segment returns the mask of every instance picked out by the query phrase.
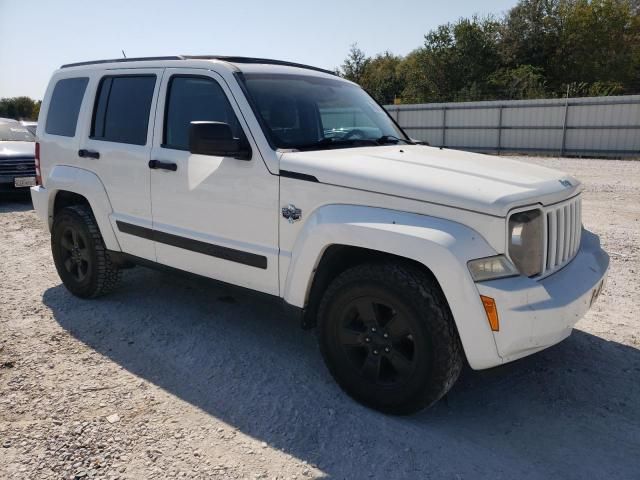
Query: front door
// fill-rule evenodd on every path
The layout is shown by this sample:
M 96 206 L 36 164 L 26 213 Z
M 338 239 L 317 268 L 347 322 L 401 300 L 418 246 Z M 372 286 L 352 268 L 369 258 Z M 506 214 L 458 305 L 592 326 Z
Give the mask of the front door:
M 209 70 L 179 69 L 166 69 L 161 86 L 156 117 L 156 127 L 151 154 L 151 192 L 153 227 L 157 261 L 166 265 L 271 294 L 278 294 L 278 177 L 269 173 L 251 136 L 238 106 L 221 76 Z M 235 136 L 247 138 L 252 148 L 252 159 L 246 160 L 189 153 L 189 126 L 191 121 L 221 121 L 229 124 Z

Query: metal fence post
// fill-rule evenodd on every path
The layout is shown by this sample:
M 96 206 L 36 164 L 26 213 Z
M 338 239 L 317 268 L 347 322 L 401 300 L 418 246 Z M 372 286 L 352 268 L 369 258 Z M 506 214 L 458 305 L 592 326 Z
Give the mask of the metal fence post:
M 567 86 L 567 91 L 565 100 L 564 119 L 563 121 L 562 140 L 561 152 L 560 156 L 564 156 L 565 152 L 566 144 L 566 136 L 567 126 L 568 112 L 569 102 L 568 104 L 569 92 L 569 86 Z
M 498 155 L 501 151 L 501 147 L 502 125 L 503 110 L 503 106 L 502 103 L 499 107 L 498 131 L 498 141 L 497 149 Z
M 446 143 L 446 128 L 447 106 L 443 106 L 443 115 L 442 134 L 441 147 L 445 147 Z

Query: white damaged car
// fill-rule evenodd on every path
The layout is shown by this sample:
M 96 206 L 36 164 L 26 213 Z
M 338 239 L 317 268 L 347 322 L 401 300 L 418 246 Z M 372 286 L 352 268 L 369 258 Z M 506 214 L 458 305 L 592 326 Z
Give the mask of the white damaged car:
M 53 258 L 62 281 L 71 293 L 84 298 L 99 297 L 115 287 L 123 270 L 136 264 L 167 266 L 274 296 L 307 327 L 317 327 L 322 355 L 336 381 L 356 400 L 385 412 L 407 414 L 433 404 L 453 386 L 465 361 L 474 369 L 487 369 L 525 356 L 562 341 L 599 296 L 610 263 L 596 236 L 582 228 L 582 184 L 562 172 L 497 157 L 433 148 L 415 143 L 361 87 L 318 68 L 272 60 L 238 57 L 178 56 L 170 57 L 96 61 L 63 66 L 52 77 L 41 108 L 37 131 L 39 143 L 38 186 L 31 189 L 35 208 L 51 232 Z

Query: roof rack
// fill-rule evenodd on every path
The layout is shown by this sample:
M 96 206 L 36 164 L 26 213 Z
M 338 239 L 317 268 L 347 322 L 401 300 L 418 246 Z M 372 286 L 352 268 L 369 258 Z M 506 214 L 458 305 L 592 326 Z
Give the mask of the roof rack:
M 134 57 L 128 58 L 108 59 L 89 61 L 66 64 L 63 65 L 59 68 L 66 68 L 98 64 L 113 63 L 120 63 L 140 61 L 172 60 L 180 60 L 184 58 L 181 56 L 157 56 L 155 57 Z
M 182 55 L 181 58 L 186 59 L 220 60 L 232 63 L 262 64 L 266 64 L 283 66 L 287 66 L 307 69 L 329 74 L 333 75 L 337 74 L 335 72 L 317 67 L 304 64 L 280 60 L 261 58 L 237 56 L 200 55 Z
M 266 64 L 302 68 L 317 71 L 328 74 L 336 75 L 336 72 L 308 65 L 298 63 L 279 60 L 262 58 L 235 56 L 201 55 L 177 55 L 173 56 L 139 57 L 126 58 L 109 59 L 72 63 L 63 65 L 59 68 L 65 68 L 89 65 L 111 63 L 121 63 L 141 61 L 178 60 L 187 60 L 191 59 L 196 60 L 219 60 L 231 63 Z

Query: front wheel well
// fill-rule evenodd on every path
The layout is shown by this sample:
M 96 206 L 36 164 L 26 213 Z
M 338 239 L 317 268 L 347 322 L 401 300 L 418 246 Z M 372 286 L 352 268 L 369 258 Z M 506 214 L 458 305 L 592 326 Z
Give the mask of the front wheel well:
M 440 288 L 439 283 L 429 268 L 423 264 L 412 259 L 376 250 L 353 246 L 336 244 L 326 248 L 313 274 L 312 284 L 308 293 L 302 321 L 303 328 L 312 328 L 316 326 L 316 319 L 319 305 L 323 294 L 333 279 L 348 269 L 364 263 L 374 263 L 393 262 L 413 265 L 417 267 L 434 280 L 435 284 Z

